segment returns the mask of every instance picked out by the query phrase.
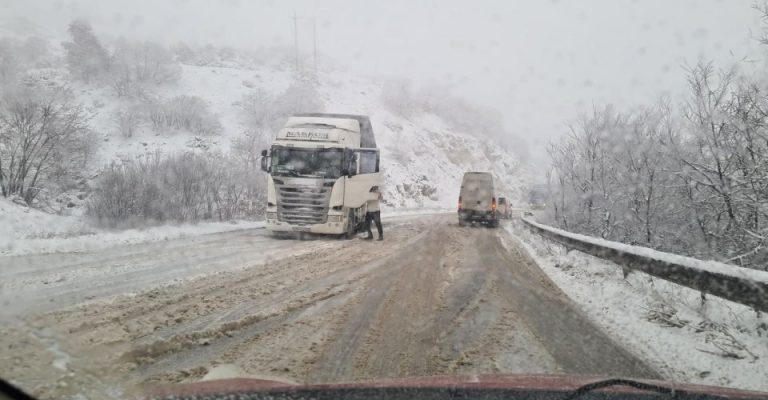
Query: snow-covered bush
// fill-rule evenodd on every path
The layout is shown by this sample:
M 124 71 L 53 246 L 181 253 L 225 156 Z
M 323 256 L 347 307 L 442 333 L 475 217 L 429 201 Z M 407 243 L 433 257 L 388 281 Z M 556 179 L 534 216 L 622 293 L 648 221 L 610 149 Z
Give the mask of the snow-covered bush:
M 212 113 L 204 100 L 195 96 L 180 95 L 171 98 L 164 102 L 152 104 L 148 105 L 148 117 L 154 129 L 158 130 L 169 129 L 185 130 L 198 135 L 215 135 L 221 133 L 222 127 L 216 115 Z
M 118 130 L 123 137 L 128 138 L 132 137 L 133 135 L 143 122 L 144 115 L 140 106 L 136 105 L 132 105 L 120 108 L 112 114 L 112 120 L 116 129 Z
M 170 155 L 155 153 L 131 163 L 112 163 L 102 170 L 94 185 L 94 191 L 86 206 L 86 214 L 98 224 L 107 227 L 128 227 L 167 222 L 194 222 L 202 220 L 226 220 L 256 216 L 261 208 L 255 205 L 263 203 L 259 182 L 263 180 L 236 159 L 217 154 L 182 153 Z

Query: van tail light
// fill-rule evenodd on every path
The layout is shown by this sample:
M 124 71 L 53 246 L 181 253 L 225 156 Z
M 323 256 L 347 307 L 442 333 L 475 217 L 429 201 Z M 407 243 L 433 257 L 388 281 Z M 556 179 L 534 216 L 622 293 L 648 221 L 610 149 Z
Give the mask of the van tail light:
M 496 197 L 492 198 L 491 207 L 492 207 L 492 211 L 496 211 L 497 205 L 496 198 L 494 198 Z
M 458 203 L 458 210 L 461 210 L 462 208 L 462 198 L 463 197 L 459 196 Z

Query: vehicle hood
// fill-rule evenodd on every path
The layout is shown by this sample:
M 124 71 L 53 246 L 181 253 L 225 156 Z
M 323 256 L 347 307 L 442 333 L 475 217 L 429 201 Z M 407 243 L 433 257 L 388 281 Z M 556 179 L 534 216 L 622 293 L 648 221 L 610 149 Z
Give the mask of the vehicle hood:
M 522 390 L 539 390 L 572 391 L 582 386 L 609 378 L 602 376 L 567 375 L 525 374 L 505 375 L 490 374 L 482 375 L 441 376 L 398 378 L 349 383 L 325 384 L 294 384 L 276 380 L 244 378 L 224 379 L 158 387 L 150 392 L 150 397 L 187 396 L 217 393 L 271 392 L 307 390 L 321 390 L 386 388 L 442 388 Z M 687 384 L 641 379 L 640 381 L 689 392 L 738 398 L 768 398 L 768 393 L 701 385 Z M 624 386 L 613 386 L 600 391 L 625 393 L 642 391 Z

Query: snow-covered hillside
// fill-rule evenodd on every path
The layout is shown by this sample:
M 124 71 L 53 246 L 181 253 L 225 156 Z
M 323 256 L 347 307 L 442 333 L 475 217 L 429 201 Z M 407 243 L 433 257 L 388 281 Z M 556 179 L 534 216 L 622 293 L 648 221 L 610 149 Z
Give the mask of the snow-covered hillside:
M 409 119 L 390 113 L 381 103 L 381 83 L 337 73 L 327 73 L 320 76 L 317 85 L 326 112 L 364 114 L 371 117 L 382 154 L 382 169 L 386 177 L 385 189 L 386 205 L 393 208 L 414 207 L 453 207 L 457 198 L 461 175 L 467 170 L 494 171 L 498 176 L 502 193 L 513 199 L 520 199 L 521 187 L 527 184 L 527 175 L 514 155 L 494 145 L 492 141 L 474 135 L 470 132 L 457 132 L 435 115 L 425 114 Z M 229 151 L 233 139 L 248 129 L 239 112 L 238 104 L 245 95 L 259 90 L 275 96 L 286 90 L 295 80 L 291 71 L 277 67 L 250 67 L 248 69 L 184 65 L 180 82 L 157 88 L 156 96 L 163 99 L 179 95 L 197 96 L 205 100 L 218 117 L 224 128 L 220 136 L 198 137 L 182 132 L 157 134 L 151 127 L 142 127 L 133 137 L 125 138 L 119 133 L 112 116 L 122 103 L 111 94 L 109 88 L 79 85 L 76 92 L 80 101 L 94 112 L 92 123 L 100 138 L 96 167 L 117 160 L 131 160 L 142 154 L 158 151 L 171 152 L 187 150 L 204 151 Z
M 331 112 L 364 114 L 371 117 L 382 156 L 382 168 L 386 177 L 386 192 L 389 206 L 397 207 L 431 206 L 454 207 L 458 197 L 460 181 L 463 173 L 467 171 L 493 171 L 500 181 L 500 192 L 516 201 L 522 200 L 522 188 L 528 184 L 528 178 L 519 161 L 514 155 L 495 145 L 492 140 L 476 136 L 471 132 L 457 132 L 438 117 L 429 113 L 407 119 L 389 112 L 380 102 L 382 86 L 365 80 L 347 78 L 341 75 L 331 73 L 321 85 L 320 90 L 326 100 L 326 111 Z

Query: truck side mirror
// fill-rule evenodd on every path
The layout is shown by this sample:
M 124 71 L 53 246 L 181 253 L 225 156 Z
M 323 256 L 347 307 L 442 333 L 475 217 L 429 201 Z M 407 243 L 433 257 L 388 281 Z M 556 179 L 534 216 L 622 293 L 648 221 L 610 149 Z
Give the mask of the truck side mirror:
M 263 150 L 262 149 L 260 163 L 261 161 L 261 170 L 265 172 L 270 172 L 270 158 L 272 158 L 267 155 L 267 150 Z

